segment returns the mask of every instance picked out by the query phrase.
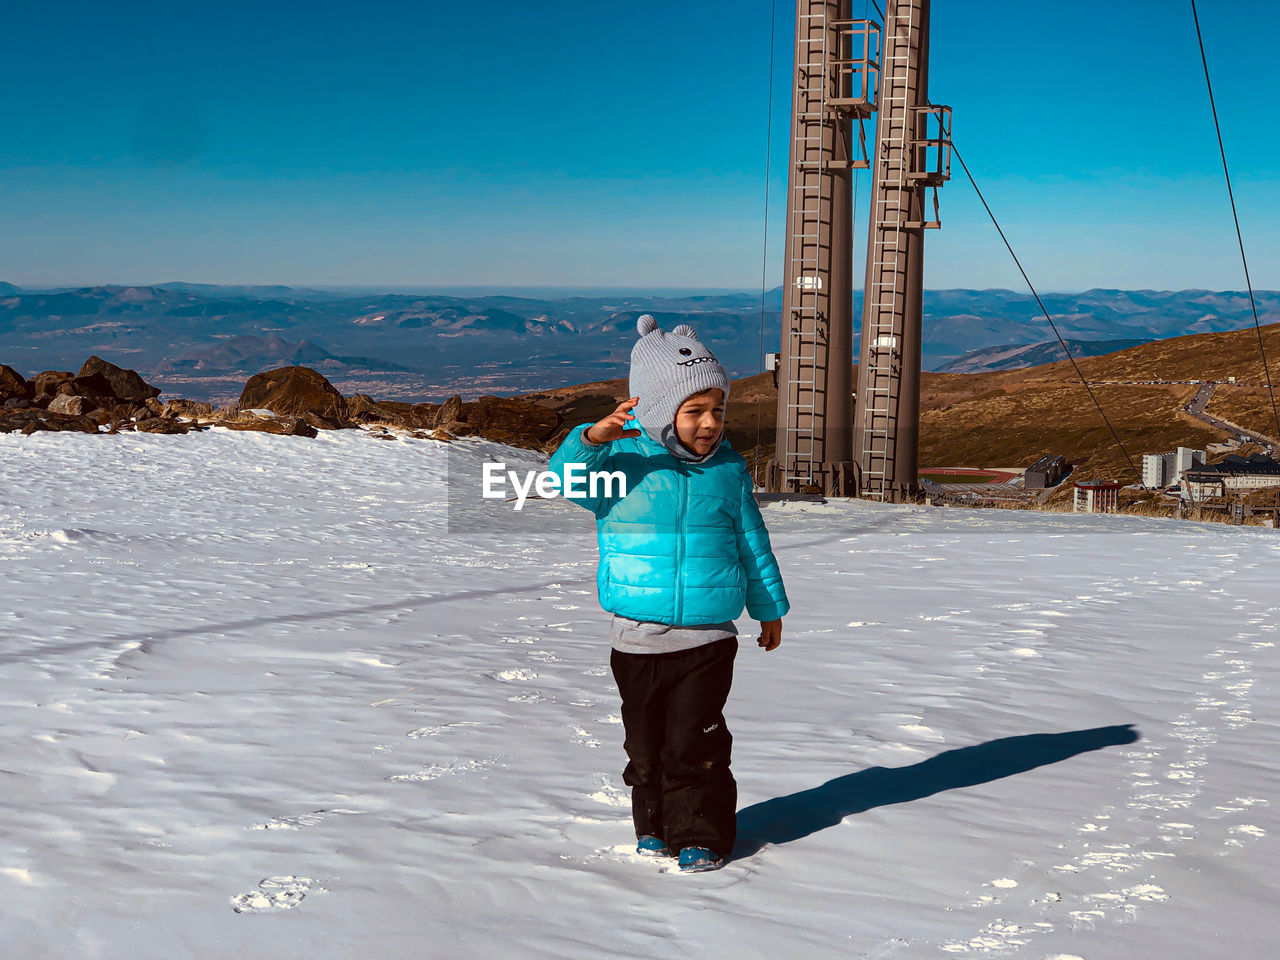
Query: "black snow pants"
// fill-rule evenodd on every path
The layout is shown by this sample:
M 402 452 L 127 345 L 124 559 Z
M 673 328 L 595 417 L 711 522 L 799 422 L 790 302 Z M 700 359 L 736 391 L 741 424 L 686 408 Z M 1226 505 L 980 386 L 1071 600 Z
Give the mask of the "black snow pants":
M 729 856 L 736 838 L 737 785 L 730 771 L 732 738 L 722 713 L 731 687 L 733 665 L 739 642 L 734 636 L 690 649 L 660 654 L 633 654 L 612 650 L 610 665 L 622 699 L 621 711 L 625 732 L 624 747 L 629 760 L 622 776 L 632 789 L 633 817 L 637 836 L 652 835 L 664 839 L 674 852 L 689 846 L 703 846 L 722 856 Z

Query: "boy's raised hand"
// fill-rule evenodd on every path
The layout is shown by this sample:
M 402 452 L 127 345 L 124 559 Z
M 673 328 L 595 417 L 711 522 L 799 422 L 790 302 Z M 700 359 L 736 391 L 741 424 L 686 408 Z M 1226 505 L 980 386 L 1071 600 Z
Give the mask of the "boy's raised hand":
M 630 411 L 638 402 L 639 397 L 632 397 L 619 404 L 615 411 L 591 426 L 584 433 L 585 438 L 590 442 L 598 445 L 625 437 L 636 437 L 641 435 L 640 429 L 628 429 L 628 423 L 634 418 Z
M 771 651 L 777 648 L 781 642 L 781 636 L 782 618 L 760 623 L 761 634 L 757 641 L 759 645 L 767 651 Z

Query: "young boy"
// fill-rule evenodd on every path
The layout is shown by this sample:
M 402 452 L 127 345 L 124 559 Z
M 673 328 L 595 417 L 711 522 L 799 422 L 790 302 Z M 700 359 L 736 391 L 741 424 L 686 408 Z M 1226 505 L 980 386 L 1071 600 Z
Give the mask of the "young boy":
M 722 867 L 735 842 L 737 789 L 730 768 L 732 738 L 723 718 L 738 642 L 734 621 L 744 610 L 761 623 L 760 647 L 771 651 L 781 643 L 781 620 L 790 607 L 746 464 L 723 437 L 723 417 L 730 384 L 722 366 L 686 323 L 665 333 L 647 313 L 636 322 L 640 338 L 632 350 L 628 399 L 598 423 L 573 428 L 553 456 L 549 467 L 563 478 L 567 463 L 583 464 L 583 473 L 620 470 L 626 477 L 626 494 L 574 499 L 596 514 L 599 549 L 598 594 L 603 609 L 613 612 L 611 666 L 621 697 L 628 763 L 622 777 L 631 788 L 638 854 L 678 857 L 682 872 Z

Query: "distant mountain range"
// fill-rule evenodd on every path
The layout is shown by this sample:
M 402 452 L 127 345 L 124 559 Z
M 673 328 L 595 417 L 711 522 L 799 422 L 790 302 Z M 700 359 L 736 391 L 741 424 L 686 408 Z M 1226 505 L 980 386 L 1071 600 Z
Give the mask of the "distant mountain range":
M 309 341 L 289 342 L 277 336 L 265 337 L 244 334 L 235 336 L 210 347 L 194 350 L 172 361 L 164 361 L 155 368 L 156 373 L 162 375 L 187 372 L 209 375 L 243 375 L 247 370 L 261 371 L 292 365 L 305 365 L 321 371 L 334 370 L 340 375 L 350 369 L 377 371 L 412 372 L 412 368 L 375 358 L 336 356 Z
M 343 390 L 436 401 L 452 394 L 514 394 L 625 374 L 638 314 L 651 312 L 665 328 L 690 322 L 736 378 L 759 371 L 762 330 L 765 351 L 776 351 L 780 336 L 781 289 L 760 293 L 640 294 L 547 297 L 320 291 L 282 286 L 222 286 L 188 283 L 31 290 L 0 282 L 0 360 L 28 375 L 46 369 L 76 369 L 92 353 L 136 369 L 172 394 L 218 400 L 238 393 L 237 380 L 287 362 L 317 364 Z M 928 370 L 992 370 L 1028 366 L 1060 358 L 1061 351 L 1031 296 L 1006 290 L 939 290 L 925 292 L 923 365 Z M 1252 323 L 1247 295 L 1239 292 L 1094 290 L 1042 298 L 1078 357 L 1177 335 L 1237 329 Z M 1266 322 L 1280 320 L 1280 293 L 1268 291 L 1256 295 Z M 855 294 L 855 318 L 861 314 L 861 293 Z

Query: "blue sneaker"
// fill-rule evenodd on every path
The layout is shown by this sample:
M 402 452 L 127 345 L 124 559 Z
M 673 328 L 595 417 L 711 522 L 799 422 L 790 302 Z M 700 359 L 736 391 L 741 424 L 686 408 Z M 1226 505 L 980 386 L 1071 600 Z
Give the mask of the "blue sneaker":
M 636 851 L 638 855 L 650 857 L 668 857 L 673 855 L 665 841 L 658 837 L 650 835 L 638 837 Z
M 725 864 L 726 860 L 706 847 L 685 847 L 679 853 L 679 869 L 683 872 L 702 872 L 718 869 Z

